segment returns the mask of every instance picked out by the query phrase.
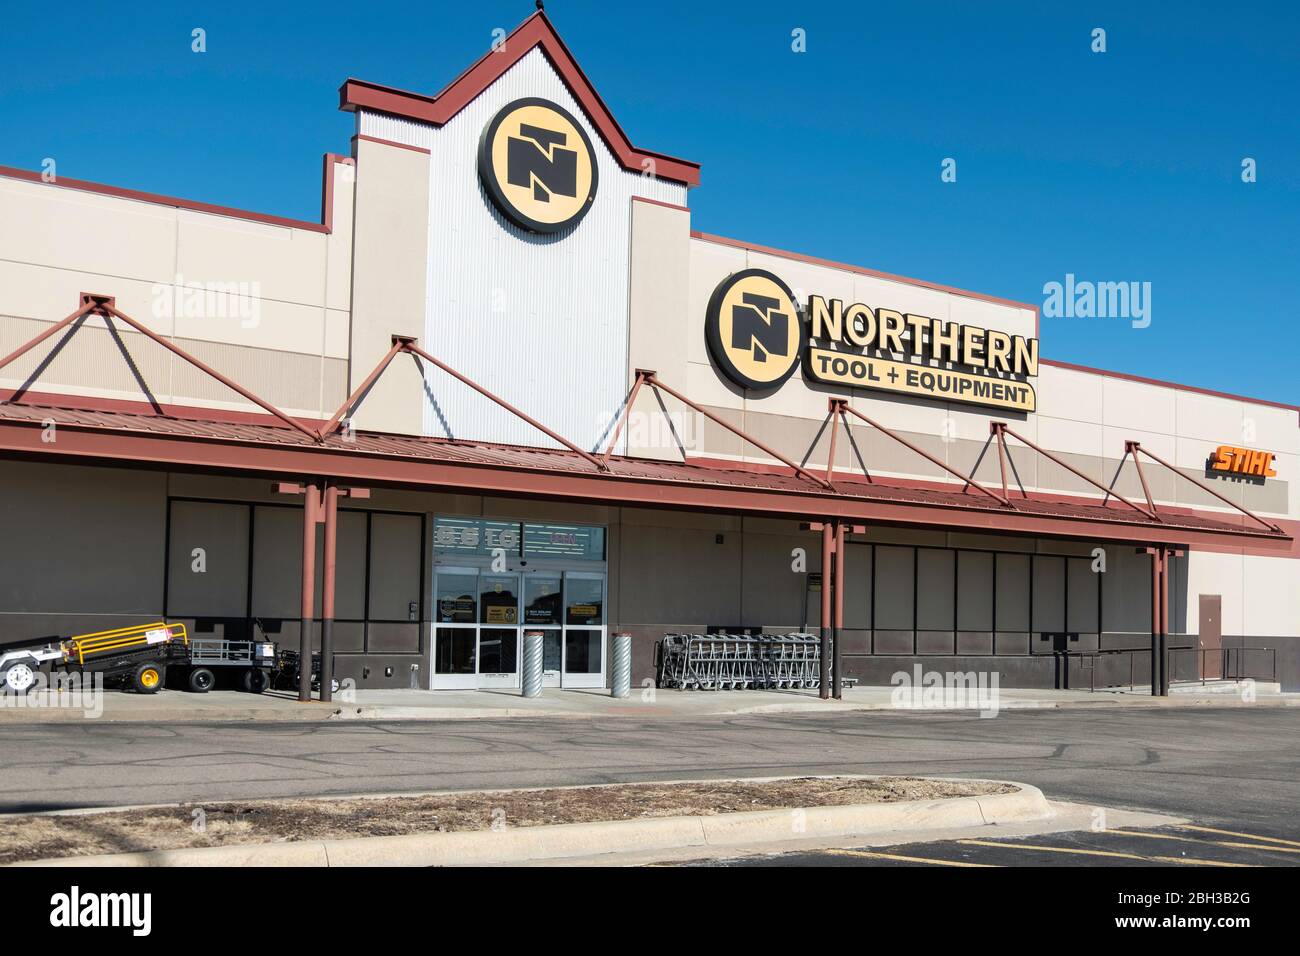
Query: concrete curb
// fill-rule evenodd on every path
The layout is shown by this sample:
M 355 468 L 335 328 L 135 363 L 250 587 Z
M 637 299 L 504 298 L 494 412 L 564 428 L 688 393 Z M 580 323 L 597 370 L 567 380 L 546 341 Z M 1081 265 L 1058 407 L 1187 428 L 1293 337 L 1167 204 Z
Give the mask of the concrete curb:
M 980 713 L 979 707 L 939 708 L 896 707 L 887 702 L 800 701 L 677 712 L 622 701 L 601 710 L 564 709 L 541 707 L 436 707 L 390 705 L 298 703 L 284 709 L 259 708 L 244 710 L 225 708 L 206 710 L 171 706 L 117 714 L 105 713 L 95 722 L 112 723 L 227 723 L 273 722 L 494 720 L 519 718 L 583 720 L 658 717 L 666 719 L 697 719 L 722 717 L 812 714 L 883 713 L 893 714 Z M 1273 707 L 1300 707 L 1300 694 L 1264 694 L 1248 702 L 1225 690 L 1180 691 L 1167 698 L 1155 698 L 1135 693 L 1098 692 L 1093 700 L 1007 699 L 1000 701 L 997 711 L 1092 709 L 1102 710 Z M 83 722 L 87 719 L 79 710 L 52 709 L 0 709 L 0 726 L 37 726 L 50 723 Z
M 939 829 L 1017 823 L 1050 818 L 1056 814 L 1038 787 L 1010 782 L 1018 792 L 933 800 L 658 818 L 454 833 L 441 833 L 154 851 L 24 862 L 14 866 L 85 866 L 89 867 L 238 866 L 442 866 L 504 864 L 571 857 L 586 857 L 626 850 L 648 851 L 735 846 L 804 839 L 840 839 L 893 830 Z

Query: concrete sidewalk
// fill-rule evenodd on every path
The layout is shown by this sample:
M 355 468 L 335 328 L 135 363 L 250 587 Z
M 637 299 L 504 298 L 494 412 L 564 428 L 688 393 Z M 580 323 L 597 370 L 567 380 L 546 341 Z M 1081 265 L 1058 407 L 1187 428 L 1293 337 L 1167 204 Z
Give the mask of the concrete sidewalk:
M 1004 689 L 970 700 L 936 706 L 920 694 L 899 704 L 896 687 L 858 687 L 846 689 L 842 700 L 821 701 L 815 691 L 715 691 L 635 690 L 628 700 L 613 699 L 606 690 L 546 690 L 539 698 L 525 699 L 517 691 L 499 690 L 458 691 L 358 690 L 349 701 L 340 693 L 332 704 L 298 702 L 292 694 L 275 691 L 256 696 L 229 690 L 197 694 L 167 690 L 151 696 L 109 691 L 102 696 L 102 714 L 77 706 L 21 706 L 14 698 L 0 698 L 0 725 L 87 720 L 153 722 L 494 719 L 525 717 L 570 718 L 649 718 L 683 719 L 758 714 L 821 714 L 859 711 L 924 712 L 944 711 L 979 712 L 993 717 L 998 711 L 1050 708 L 1163 708 L 1253 706 L 1300 706 L 1300 694 L 1279 694 L 1276 684 L 1255 684 L 1250 695 L 1243 686 L 1184 685 L 1168 698 L 1153 698 L 1143 688 L 1085 691 Z

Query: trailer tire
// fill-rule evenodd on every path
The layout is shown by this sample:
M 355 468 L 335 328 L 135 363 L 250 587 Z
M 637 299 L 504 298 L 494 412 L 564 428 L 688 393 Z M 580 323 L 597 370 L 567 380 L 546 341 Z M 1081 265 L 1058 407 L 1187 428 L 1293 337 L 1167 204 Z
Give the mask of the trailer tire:
M 6 665 L 0 675 L 0 691 L 7 694 L 22 695 L 26 694 L 36 682 L 36 676 L 39 665 L 34 659 L 29 658 L 12 661 Z
M 187 683 L 190 691 L 196 693 L 208 693 L 215 684 L 215 675 L 210 669 L 200 667 L 190 671 Z
M 132 676 L 132 685 L 136 692 L 143 694 L 156 694 L 162 685 L 164 676 L 164 669 L 156 662 L 148 662 L 137 665 Z
M 244 691 L 253 694 L 261 694 L 269 687 L 270 679 L 266 672 L 258 668 L 249 668 L 242 676 L 241 682 Z

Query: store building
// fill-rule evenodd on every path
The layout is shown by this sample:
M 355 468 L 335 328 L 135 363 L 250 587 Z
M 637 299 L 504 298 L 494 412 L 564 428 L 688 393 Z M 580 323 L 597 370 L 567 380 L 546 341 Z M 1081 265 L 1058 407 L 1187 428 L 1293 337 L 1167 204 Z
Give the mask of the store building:
M 688 207 L 699 165 L 634 146 L 540 11 L 434 97 L 348 79 L 339 98 L 357 122 L 351 157 L 325 156 L 321 223 L 304 222 L 0 168 L 0 437 L 0 621 L 6 640 L 178 617 L 200 634 L 261 635 L 295 646 L 301 634 L 305 502 L 320 488 L 338 512 L 308 565 L 337 567 L 331 588 L 314 582 L 315 618 L 330 617 L 337 674 L 365 687 L 518 687 L 522 630 L 545 632 L 547 682 L 562 687 L 606 686 L 611 632 L 634 634 L 634 681 L 654 678 L 654 642 L 666 632 L 745 628 L 819 631 L 823 622 L 823 549 L 834 548 L 842 602 L 836 633 L 843 674 L 878 684 L 918 662 L 935 671 L 999 671 L 1003 687 L 1149 681 L 1153 631 L 1167 630 L 1172 677 L 1240 672 L 1300 689 L 1299 408 L 1071 365 L 1040 354 L 1037 307 L 699 232 Z

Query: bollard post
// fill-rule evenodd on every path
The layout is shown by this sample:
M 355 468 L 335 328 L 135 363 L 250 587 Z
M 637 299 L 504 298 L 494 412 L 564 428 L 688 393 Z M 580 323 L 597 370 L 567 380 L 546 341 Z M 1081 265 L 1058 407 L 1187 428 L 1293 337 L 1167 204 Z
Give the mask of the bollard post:
M 613 634 L 613 669 L 611 685 L 611 694 L 614 698 L 625 699 L 630 696 L 631 684 L 631 651 L 632 635 L 628 633 Z
M 543 673 L 543 652 L 544 636 L 541 631 L 526 631 L 524 635 L 522 696 L 528 698 L 538 697 L 542 691 Z

